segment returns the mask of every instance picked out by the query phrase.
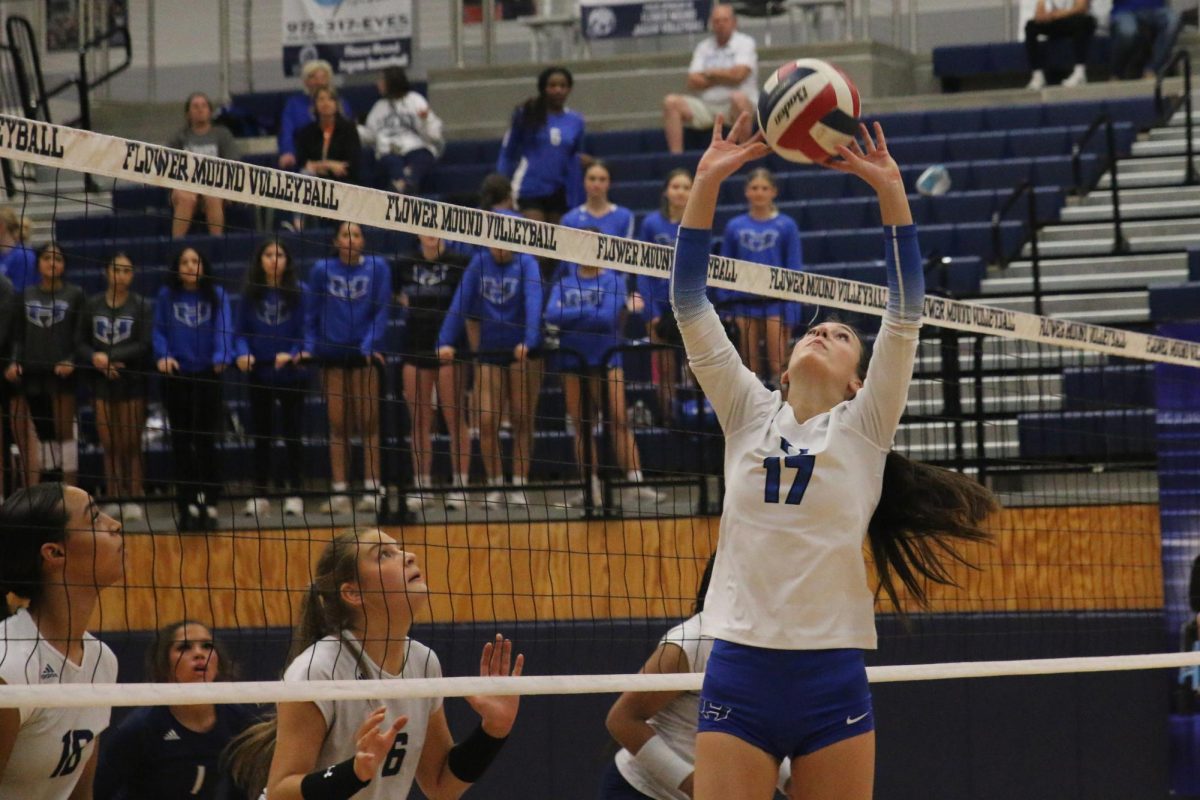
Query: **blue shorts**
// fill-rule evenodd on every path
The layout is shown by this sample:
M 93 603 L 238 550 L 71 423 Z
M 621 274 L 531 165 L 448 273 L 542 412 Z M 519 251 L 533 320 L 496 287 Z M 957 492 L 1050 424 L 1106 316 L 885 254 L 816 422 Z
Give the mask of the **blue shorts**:
M 785 301 L 752 301 L 736 303 L 732 309 L 732 314 L 736 317 L 755 319 L 766 319 L 772 317 L 782 317 Z
M 731 734 L 780 760 L 807 755 L 838 742 L 874 730 L 873 709 L 862 650 L 854 649 L 799 651 L 758 648 L 716 640 L 707 665 L 701 696 L 698 732 L 717 732 Z
M 633 787 L 620 772 L 614 760 L 610 761 L 607 769 L 602 777 L 598 800 L 654 800 Z

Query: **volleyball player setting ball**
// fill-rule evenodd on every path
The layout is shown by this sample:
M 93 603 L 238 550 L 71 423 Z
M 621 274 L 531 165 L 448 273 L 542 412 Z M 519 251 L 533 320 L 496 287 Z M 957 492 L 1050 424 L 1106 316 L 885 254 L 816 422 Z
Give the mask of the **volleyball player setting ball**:
M 705 602 L 705 626 L 715 639 L 702 688 L 696 748 L 695 799 L 771 798 L 782 759 L 792 761 L 791 798 L 865 800 L 873 793 L 875 725 L 863 651 L 876 648 L 872 593 L 861 549 L 868 536 L 882 589 L 897 603 L 896 574 L 917 602 L 925 601 L 925 579 L 951 583 L 938 558 L 956 541 L 986 538 L 978 523 L 994 505 L 987 490 L 957 474 L 911 462 L 889 451 L 906 402 L 919 335 L 924 287 L 921 256 L 899 167 L 889 154 L 881 125 L 857 128 L 863 141 L 832 145 L 836 159 L 819 155 L 832 143 L 845 141 L 841 116 L 858 110 L 854 105 L 821 115 L 805 107 L 824 96 L 837 70 L 814 70 L 790 93 L 764 90 L 763 132 L 751 137 L 749 115 L 741 115 L 726 138 L 718 117 L 709 148 L 700 161 L 679 232 L 671 280 L 671 300 L 692 370 L 714 407 L 726 438 L 726 494 L 713 576 Z M 860 178 L 878 194 L 890 297 L 870 363 L 856 330 L 832 319 L 813 326 L 794 344 L 778 391 L 769 391 L 743 364 L 705 293 L 711 227 L 720 184 L 744 165 L 770 153 L 764 134 L 780 154 L 798 161 L 797 155 Z M 805 125 L 809 135 L 778 128 L 789 116 Z

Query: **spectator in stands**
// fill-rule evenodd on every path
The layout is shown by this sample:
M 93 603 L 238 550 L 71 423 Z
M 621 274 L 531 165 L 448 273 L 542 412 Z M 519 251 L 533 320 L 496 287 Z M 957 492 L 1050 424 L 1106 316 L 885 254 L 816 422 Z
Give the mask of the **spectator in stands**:
M 1052 41 L 1060 39 L 1072 39 L 1075 68 L 1061 84 L 1065 87 L 1073 87 L 1087 83 L 1086 71 L 1089 49 L 1098 23 L 1090 10 L 1090 0 L 1037 0 L 1033 17 L 1025 24 L 1025 46 L 1032 74 L 1028 89 L 1038 91 L 1046 87 L 1044 50 L 1040 40 L 1043 36 Z
M 583 115 L 565 107 L 573 85 L 573 75 L 565 67 L 553 66 L 542 70 L 537 79 L 538 94 L 516 108 L 502 143 L 496 171 L 510 178 L 518 210 L 530 219 L 557 223 L 565 212 L 583 201 L 582 178 L 585 126 Z
M 779 187 L 770 171 L 761 167 L 749 172 L 744 190 L 748 213 L 732 218 L 726 225 L 720 254 L 729 257 L 796 271 L 803 269 L 799 229 L 793 219 L 779 211 L 775 203 Z M 800 322 L 800 306 L 727 289 L 720 294 L 725 303 L 729 304 L 739 332 L 739 351 L 744 363 L 753 373 L 776 385 L 783 372 L 783 354 L 793 326 Z M 767 356 L 764 372 L 761 349 L 764 343 Z
M 330 87 L 321 87 L 313 94 L 313 108 L 315 120 L 298 130 L 295 137 L 297 162 L 304 173 L 350 183 L 357 183 L 361 148 L 357 126 L 341 113 L 336 90 Z
M 1166 0 L 1113 0 L 1111 18 L 1112 75 L 1117 79 L 1152 78 L 1164 67 L 1169 59 L 1180 29 L 1180 16 Z
M 404 395 L 412 423 L 413 492 L 405 499 L 409 511 L 417 511 L 434 499 L 427 493 L 432 487 L 432 439 L 435 393 L 451 442 L 452 490 L 443 497 L 447 508 L 461 507 L 468 501 L 463 490 L 469 483 L 470 441 L 465 425 L 464 404 L 467 369 L 466 363 L 447 364 L 439 359 L 437 341 L 441 325 L 471 256 L 469 252 L 447 248 L 445 241 L 437 237 L 421 235 L 417 249 L 403 267 L 395 272 L 400 305 L 408 308 L 403 373 Z
M 559 349 L 554 355 L 554 365 L 561 375 L 567 415 L 574 423 L 575 454 L 582 476 L 591 475 L 589 488 L 595 506 L 603 507 L 597 448 L 594 444 L 593 431 L 603 407 L 618 464 L 628 480 L 640 483 L 643 478 L 636 441 L 628 419 L 622 354 L 611 350 L 625 343 L 622 333 L 630 299 L 624 274 L 592 266 L 564 263 L 551 290 L 545 313 L 547 328 L 558 333 Z M 638 489 L 639 500 L 652 504 L 662 499 L 652 487 L 644 486 Z M 583 494 L 568 496 L 568 504 L 577 505 L 583 501 Z M 591 437 L 590 457 L 585 458 L 585 437 Z M 598 169 L 596 163 L 588 171 Z
M 506 176 L 500 173 L 491 173 L 484 178 L 480 190 L 480 208 L 491 211 L 515 210 L 515 205 L 511 180 Z
M 235 364 L 246 375 L 250 410 L 248 432 L 254 447 L 254 496 L 246 502 L 241 514 L 258 518 L 270 512 L 271 504 L 267 498 L 272 482 L 273 420 L 285 448 L 286 456 L 283 467 L 283 488 L 287 494 L 283 506 L 284 516 L 300 516 L 304 511 L 302 498 L 304 457 L 302 440 L 304 403 L 309 376 L 301 357 L 304 339 L 306 286 L 299 280 L 290 253 L 281 241 L 267 240 L 257 248 L 247 273 L 234 336 Z
M 177 254 L 166 283 L 159 292 L 155 304 L 153 347 L 157 369 L 162 375 L 162 390 L 170 429 L 179 532 L 206 530 L 216 528 L 222 483 L 222 468 L 217 449 L 225 414 L 221 376 L 232 358 L 232 319 L 229 300 L 223 288 L 215 284 L 207 257 L 194 248 L 186 247 Z
M 27 487 L 40 481 L 39 465 L 60 472 L 64 483 L 73 485 L 77 480 L 78 448 L 76 438 L 75 334 L 84 297 L 81 287 L 64 281 L 66 261 L 63 251 L 54 243 L 48 243 L 38 250 L 39 282 L 26 287 L 23 298 L 24 317 L 14 324 L 11 360 L 4 375 L 15 388 L 12 415 Z
M 565 214 L 560 221 L 562 225 L 584 230 L 592 229 L 610 236 L 629 238 L 633 236 L 634 228 L 633 214 L 627 209 L 611 202 L 608 196 L 611 185 L 611 173 L 607 164 L 599 160 L 593 160 L 584 172 L 584 182 L 585 202 Z
M 236 141 L 228 128 L 213 124 L 213 107 L 210 99 L 203 92 L 193 92 L 185 104 L 185 126 L 167 143 L 171 147 L 185 150 L 201 155 L 232 159 L 239 158 L 239 151 Z M 176 189 L 171 192 L 172 218 L 172 237 L 177 238 L 187 234 L 197 213 L 202 207 L 209 233 L 215 235 L 224 235 L 224 201 L 221 197 L 201 196 L 194 192 Z
M 682 348 L 682 341 L 669 301 L 669 279 L 638 275 L 636 285 L 651 342 L 657 345 L 669 345 L 671 349 L 655 350 L 653 356 L 655 381 L 661 418 L 665 424 L 673 417 L 675 384 L 678 377 L 678 348 Z M 674 246 L 682 214 L 691 190 L 693 176 L 687 168 L 677 168 L 668 173 L 664 182 L 659 209 L 644 217 L 639 233 L 640 240 L 670 247 Z
M 19 215 L 10 207 L 0 207 L 0 272 L 11 281 L 14 291 L 20 296 L 27 285 L 38 281 L 36 253 L 26 245 L 30 238 L 32 227 L 29 220 Z
M 476 313 L 480 318 L 480 336 L 483 343 L 479 356 L 480 445 L 488 481 L 493 488 L 486 497 L 488 503 L 528 504 L 524 489 L 532 463 L 533 418 L 543 373 L 536 350 L 541 343 L 543 293 L 538 263 L 532 255 L 494 248 L 478 248 L 456 291 L 438 336 L 438 355 L 444 362 L 453 362 L 467 313 Z M 503 395 L 509 398 L 514 446 L 512 490 L 505 494 L 499 436 Z
M 364 452 L 364 492 L 359 504 L 360 511 L 377 512 L 385 500 L 382 482 L 379 419 L 380 370 L 385 364 L 384 350 L 392 283 L 390 267 L 384 257 L 364 253 L 365 240 L 360 225 L 345 221 L 335 230 L 334 255 L 320 260 L 310 270 L 308 282 L 310 292 L 305 327 L 305 346 L 301 356 L 315 358 L 319 364 L 328 417 L 332 481 L 330 498 L 320 507 L 321 513 L 344 514 L 351 511 L 347 490 L 352 438 L 359 438 Z
M 425 97 L 410 88 L 406 72 L 402 67 L 390 67 L 384 70 L 379 82 L 379 88 L 382 98 L 375 103 L 359 131 L 363 144 L 374 144 L 377 161 L 388 181 L 388 188 L 400 193 L 420 194 L 424 180 L 444 150 L 445 144 L 442 132 L 442 121 L 430 107 Z
M 716 115 L 721 114 L 727 120 L 736 119 L 742 112 L 754 114 L 758 93 L 757 72 L 758 60 L 755 39 L 736 30 L 737 18 L 731 4 L 720 3 L 713 6 L 710 18 L 711 36 L 701 41 L 695 48 L 687 77 L 688 94 L 667 94 L 663 101 L 663 123 L 668 149 L 671 153 L 682 153 L 684 148 L 684 126 L 701 130 L 711 129 Z
M 105 736 L 99 753 L 94 792 L 94 800 L 124 800 L 128 798 L 156 798 L 160 800 L 233 800 L 231 781 L 221 757 L 229 742 L 255 721 L 253 707 L 236 704 L 202 704 L 142 707 L 132 711 L 117 728 Z M 206 683 L 233 679 L 236 667 L 205 624 L 185 619 L 159 628 L 146 653 L 146 678 L 158 683 Z
M 295 145 L 295 135 L 303 127 L 314 121 L 313 100 L 315 93 L 318 89 L 332 87 L 333 69 L 327 60 L 315 59 L 305 63 L 301 69 L 301 76 L 305 90 L 288 98 L 281 113 L 280 126 L 278 135 L 279 167 L 285 169 L 294 169 L 297 164 Z M 341 106 L 342 115 L 349 119 L 353 117 L 352 111 L 343 100 Z
M 85 491 L 53 482 L 17 490 L 0 508 L 0 659 L 0 685 L 109 684 L 117 681 L 118 665 L 115 653 L 86 630 L 99 604 L 101 590 L 122 580 L 123 570 L 121 523 L 99 511 Z M 0 708 L 0 798 L 92 798 L 96 740 L 110 723 L 111 707 L 104 705 L 81 708 Z M 10 593 L 29 605 L 9 607 L 7 601 Z
M 107 288 L 84 302 L 77 334 L 77 350 L 81 362 L 94 368 L 91 378 L 95 403 L 96 427 L 104 453 L 106 489 L 109 498 L 128 498 L 122 507 L 113 502 L 105 507 L 105 513 L 124 521 L 139 520 L 145 516 L 141 505 L 133 499 L 143 496 L 144 465 L 141 439 L 145 421 L 148 386 L 147 377 L 151 368 L 153 316 L 149 301 L 131 290 L 135 266 L 126 254 L 118 253 L 109 260 L 106 270 Z

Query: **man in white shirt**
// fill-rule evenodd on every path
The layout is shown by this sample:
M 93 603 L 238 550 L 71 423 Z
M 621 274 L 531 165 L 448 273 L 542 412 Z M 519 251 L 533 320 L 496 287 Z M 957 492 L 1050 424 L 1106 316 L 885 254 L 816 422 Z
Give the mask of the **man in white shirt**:
M 673 153 L 683 153 L 683 131 L 685 125 L 697 129 L 711 129 L 716 115 L 721 113 L 727 121 L 735 120 L 743 112 L 753 114 L 758 95 L 757 74 L 758 60 L 754 38 L 736 31 L 737 19 L 732 7 L 727 4 L 713 5 L 709 23 L 712 35 L 699 43 L 694 52 L 687 79 L 688 94 L 668 94 L 663 101 L 664 131 L 669 151 Z

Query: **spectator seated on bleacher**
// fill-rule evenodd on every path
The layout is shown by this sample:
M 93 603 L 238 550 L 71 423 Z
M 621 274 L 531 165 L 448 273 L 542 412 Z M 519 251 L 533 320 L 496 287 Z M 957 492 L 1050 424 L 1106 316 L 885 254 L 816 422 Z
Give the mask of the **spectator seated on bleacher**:
M 297 163 L 295 144 L 296 133 L 306 125 L 314 121 L 313 100 L 318 89 L 332 86 L 333 69 L 326 60 L 315 59 L 305 63 L 301 70 L 301 76 L 304 86 L 304 91 L 291 96 L 285 104 L 281 113 L 278 136 L 279 168 L 292 169 Z M 343 100 L 340 104 L 342 115 L 349 119 L 353 118 L 351 110 Z
M 237 160 L 239 154 L 238 147 L 230 129 L 213 124 L 213 106 L 211 101 L 203 92 L 194 92 L 189 97 L 185 105 L 186 124 L 180 132 L 168 142 L 169 146 L 203 155 Z M 170 195 L 173 214 L 172 225 L 172 237 L 177 238 L 187 234 L 198 211 L 202 208 L 209 232 L 213 235 L 223 235 L 225 227 L 225 202 L 221 197 L 203 196 L 193 192 L 176 189 Z
M 1086 68 L 1091 41 L 1095 33 L 1097 22 L 1090 10 L 1090 0 L 1037 0 L 1033 17 L 1025 24 L 1025 47 L 1032 75 L 1027 88 L 1038 91 L 1045 87 L 1044 56 L 1040 40 L 1043 36 L 1052 41 L 1058 39 L 1071 39 L 1073 46 L 1075 68 L 1061 84 L 1067 88 L 1087 83 Z
M 1166 65 L 1181 27 L 1179 14 L 1171 8 L 1167 0 L 1113 0 L 1111 19 L 1112 51 L 1112 74 L 1116 79 L 1152 78 Z
M 306 125 L 295 133 L 295 158 L 302 172 L 313 175 L 351 183 L 358 183 L 361 145 L 356 124 L 342 114 L 341 104 L 336 90 L 331 87 L 320 87 L 313 96 L 314 121 Z
M 386 178 L 388 188 L 401 193 L 420 194 L 426 176 L 435 165 L 445 147 L 441 120 L 431 108 L 425 97 L 411 89 L 405 70 L 400 67 L 389 67 L 383 71 L 378 84 L 381 97 L 375 104 L 358 130 L 363 144 L 374 146 L 378 166 Z

